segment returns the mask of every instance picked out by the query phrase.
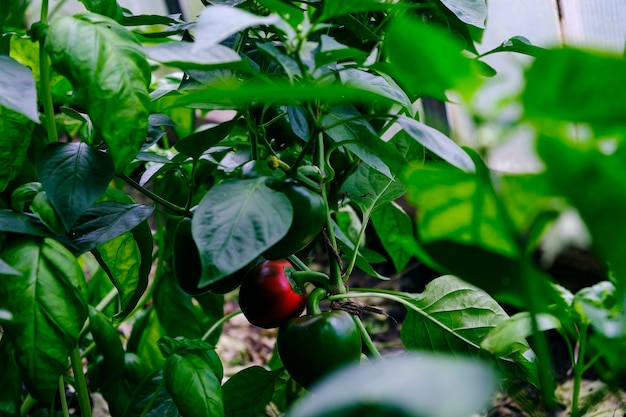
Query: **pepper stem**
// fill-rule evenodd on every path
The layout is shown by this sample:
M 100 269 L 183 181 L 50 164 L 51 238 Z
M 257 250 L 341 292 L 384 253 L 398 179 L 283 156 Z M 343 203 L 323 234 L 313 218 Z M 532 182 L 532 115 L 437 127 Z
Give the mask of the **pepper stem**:
M 325 289 L 318 287 L 311 292 L 307 299 L 307 315 L 318 315 L 322 313 L 322 311 L 319 305 L 321 300 L 327 297 L 327 293 Z
M 310 270 L 306 271 L 298 271 L 293 268 L 285 267 L 285 272 L 287 276 L 292 282 L 296 290 L 303 292 L 305 288 L 307 283 L 312 283 L 317 287 L 329 291 L 330 282 L 330 278 L 324 273 Z

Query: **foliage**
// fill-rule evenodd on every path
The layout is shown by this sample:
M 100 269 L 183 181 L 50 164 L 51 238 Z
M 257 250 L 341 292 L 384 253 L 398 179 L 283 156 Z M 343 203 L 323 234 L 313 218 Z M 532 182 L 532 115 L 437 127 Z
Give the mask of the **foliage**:
M 113 416 L 256 416 L 267 411 L 294 416 L 393 415 L 463 415 L 484 408 L 498 385 L 525 384 L 539 388 L 546 409 L 554 406 L 554 385 L 545 333 L 555 329 L 568 347 L 574 376 L 572 415 L 580 415 L 578 400 L 582 375 L 592 367 L 607 385 L 621 384 L 626 374 L 623 355 L 626 350 L 626 268 L 622 238 L 626 189 L 623 174 L 626 100 L 615 89 L 626 76 L 624 57 L 566 48 L 544 50 L 516 37 L 480 56 L 475 47 L 486 25 L 486 0 L 435 0 L 386 2 L 378 0 L 247 0 L 210 2 L 194 22 L 176 16 L 134 15 L 113 0 L 81 1 L 86 10 L 72 16 L 50 17 L 44 0 L 39 21 L 26 31 L 23 0 L 7 0 L 0 7 L 0 330 L 0 416 L 35 415 L 57 409 L 69 416 L 67 401 L 77 400 L 81 415 L 91 416 L 90 394 L 100 392 Z M 279 320 L 290 363 L 283 366 L 277 353 L 265 367 L 254 365 L 226 377 L 217 345 L 223 325 L 240 311 L 224 314 L 224 304 L 237 302 L 238 289 L 225 294 L 217 289 L 238 287 L 244 274 L 279 245 L 284 288 L 298 293 L 300 310 L 308 293 L 308 316 L 320 317 L 320 299 L 353 321 L 363 346 L 361 361 L 330 372 L 312 386 L 300 387 L 289 374 L 302 362 Z M 524 110 L 515 124 L 533 127 L 537 153 L 546 169 L 528 174 L 495 173 L 484 163 L 484 149 L 469 149 L 424 122 L 416 104 L 425 97 L 458 101 L 471 113 L 473 96 L 493 70 L 481 58 L 494 53 L 522 53 L 533 57 L 522 93 L 512 99 Z M 573 293 L 557 284 L 537 257 L 550 234 L 558 233 L 558 216 L 575 211 L 591 235 L 590 251 L 606 265 L 606 280 Z M 379 310 L 356 303 L 358 299 L 391 301 L 406 308 L 399 340 L 406 353 L 400 358 L 387 358 L 365 313 Z M 414 265 L 426 265 L 435 277 L 418 293 L 362 287 L 363 276 L 398 285 L 412 279 Z M 215 121 L 216 110 L 225 111 L 227 121 Z M 187 226 L 185 236 L 175 234 L 178 224 Z

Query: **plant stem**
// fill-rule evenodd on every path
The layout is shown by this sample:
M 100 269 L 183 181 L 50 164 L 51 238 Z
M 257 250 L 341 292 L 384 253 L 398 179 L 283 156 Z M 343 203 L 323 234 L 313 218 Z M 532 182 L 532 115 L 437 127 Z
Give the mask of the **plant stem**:
M 96 310 L 100 312 L 104 310 L 112 301 L 114 301 L 118 294 L 118 289 L 114 288 L 109 291 L 109 292 L 95 307 Z
M 75 381 L 75 386 L 78 397 L 79 405 L 81 412 L 81 416 L 86 417 L 92 417 L 89 393 L 83 371 L 81 356 L 78 347 L 76 347 L 71 351 L 70 358 Z
M 27 395 L 20 409 L 20 415 L 23 416 L 27 415 L 28 413 L 37 402 L 30 394 L 28 395 Z
M 574 375 L 571 410 L 571 417 L 578 417 L 579 413 L 579 409 L 578 407 L 582 377 L 586 367 L 584 363 L 584 358 L 586 353 L 587 331 L 587 325 L 583 324 L 581 327 L 579 337 L 579 348 L 576 356 L 573 371 Z
M 39 41 L 39 60 L 40 82 L 40 95 L 44 109 L 46 128 L 49 142 L 58 142 L 58 137 L 53 102 L 50 87 L 50 75 L 48 57 L 45 50 L 45 38 L 42 37 Z M 40 19 L 40 24 L 44 25 L 47 23 L 48 15 L 48 0 L 42 0 Z
M 377 358 L 381 358 L 382 356 L 374 344 L 361 319 L 357 316 L 353 316 L 353 319 L 358 328 L 364 343 L 372 355 Z
M 65 417 L 69 417 L 69 413 L 66 396 L 65 393 L 65 387 L 64 378 L 62 374 L 59 378 L 59 396 L 60 398 L 63 415 Z
M 184 216 L 191 217 L 192 215 L 190 211 L 182 207 L 180 207 L 168 201 L 152 192 L 139 184 L 125 174 L 115 174 L 120 178 L 128 184 L 135 189 L 148 197 L 158 204 L 160 204 L 176 214 Z
M 208 340 L 217 329 L 221 326 L 227 321 L 236 316 L 242 313 L 242 311 L 240 310 L 234 310 L 234 311 L 224 316 L 214 323 L 206 332 L 202 337 L 201 339 L 204 341 Z

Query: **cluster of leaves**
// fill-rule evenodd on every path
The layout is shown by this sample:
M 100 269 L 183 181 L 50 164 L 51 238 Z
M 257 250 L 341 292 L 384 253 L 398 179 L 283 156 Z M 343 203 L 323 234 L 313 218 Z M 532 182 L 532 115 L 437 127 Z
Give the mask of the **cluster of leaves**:
M 568 49 L 542 50 L 513 38 L 489 53 L 513 52 L 534 55 L 522 96 L 523 120 L 537 131 L 537 150 L 547 169 L 539 174 L 513 175 L 491 173 L 478 154 L 420 121 L 415 102 L 425 96 L 446 100 L 449 91 L 468 101 L 492 68 L 480 60 L 473 44 L 480 40 L 486 17 L 485 1 L 443 0 L 388 2 L 373 0 L 278 1 L 271 0 L 211 2 L 193 23 L 176 16 L 135 15 L 111 1 L 83 1 L 87 12 L 48 21 L 47 2 L 43 2 L 41 21 L 26 32 L 15 22 L 23 2 L 11 0 L 0 5 L 0 139 L 0 326 L 0 414 L 23 415 L 38 404 L 60 403 L 66 414 L 65 384 L 73 385 L 83 415 L 89 413 L 89 392 L 101 392 L 113 416 L 158 415 L 254 415 L 267 407 L 296 416 L 336 416 L 375 410 L 405 415 L 462 415 L 485 404 L 495 385 L 493 364 L 502 380 L 521 380 L 539 387 L 550 405 L 553 391 L 545 339 L 538 337 L 532 348 L 525 338 L 556 328 L 568 343 L 577 382 L 592 365 L 607 383 L 618 383 L 626 371 L 621 359 L 626 345 L 626 269 L 620 236 L 626 182 L 621 175 L 624 102 L 613 88 L 626 74 L 624 59 Z M 442 274 L 418 294 L 376 290 L 333 293 L 331 300 L 374 296 L 398 302 L 408 309 L 400 338 L 408 351 L 447 353 L 461 358 L 414 353 L 398 360 L 380 358 L 341 373 L 319 386 L 322 403 L 295 390 L 276 356 L 267 368 L 249 367 L 223 382 L 223 367 L 214 349 L 224 320 L 224 296 L 209 293 L 192 297 L 180 289 L 172 273 L 172 233 L 180 218 L 193 215 L 194 239 L 202 254 L 202 285 L 213 283 L 248 265 L 285 235 L 296 211 L 261 178 L 240 179 L 244 164 L 269 159 L 294 178 L 320 191 L 331 211 L 323 236 L 299 257 L 325 253 L 331 276 L 345 283 L 355 269 L 385 280 L 376 264 L 388 260 L 399 275 L 416 259 Z M 591 234 L 595 255 L 606 261 L 611 279 L 573 294 L 553 283 L 532 256 L 561 213 L 575 208 Z M 231 110 L 229 120 L 207 125 L 203 116 L 215 110 Z M 122 339 L 116 327 L 131 322 L 133 331 Z M 382 244 L 384 255 L 367 247 L 372 238 Z M 415 219 L 405 212 L 406 203 L 418 209 Z M 81 357 L 87 360 L 88 387 L 81 366 Z M 502 305 L 521 311 L 510 318 Z M 373 371 L 378 377 L 363 384 Z

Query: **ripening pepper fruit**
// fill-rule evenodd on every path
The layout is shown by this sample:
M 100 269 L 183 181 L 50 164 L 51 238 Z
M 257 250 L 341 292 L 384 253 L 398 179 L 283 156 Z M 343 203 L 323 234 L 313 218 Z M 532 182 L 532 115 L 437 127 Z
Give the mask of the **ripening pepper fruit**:
M 217 294 L 225 294 L 235 289 L 240 285 L 248 271 L 254 266 L 254 263 L 250 264 L 236 272 L 221 279 L 213 283 L 199 287 L 199 282 L 202 276 L 202 267 L 200 255 L 198 248 L 192 236 L 192 222 L 190 218 L 183 218 L 178 224 L 174 233 L 173 256 L 173 267 L 176 278 L 180 287 L 189 294 L 193 295 L 197 295 L 209 292 Z
M 304 309 L 307 299 L 306 294 L 295 290 L 285 272 L 284 268 L 293 266 L 288 260 L 282 260 L 264 261 L 255 267 L 246 275 L 239 290 L 239 305 L 244 315 L 251 324 L 263 328 L 273 328 L 278 327 L 291 318 L 299 316 Z
M 284 181 L 273 181 L 269 186 L 287 196 L 292 206 L 293 212 L 293 217 L 292 222 L 285 236 L 262 254 L 267 259 L 273 260 L 285 258 L 301 250 L 314 240 L 316 236 L 320 233 L 326 221 L 328 209 L 321 195 L 300 184 L 293 180 L 288 180 Z
M 303 387 L 308 389 L 318 380 L 345 365 L 359 361 L 361 356 L 361 340 L 359 331 L 351 315 L 343 310 L 334 310 L 312 315 L 304 316 L 288 320 L 284 325 L 279 328 L 277 339 L 277 350 L 284 367 L 294 380 Z

